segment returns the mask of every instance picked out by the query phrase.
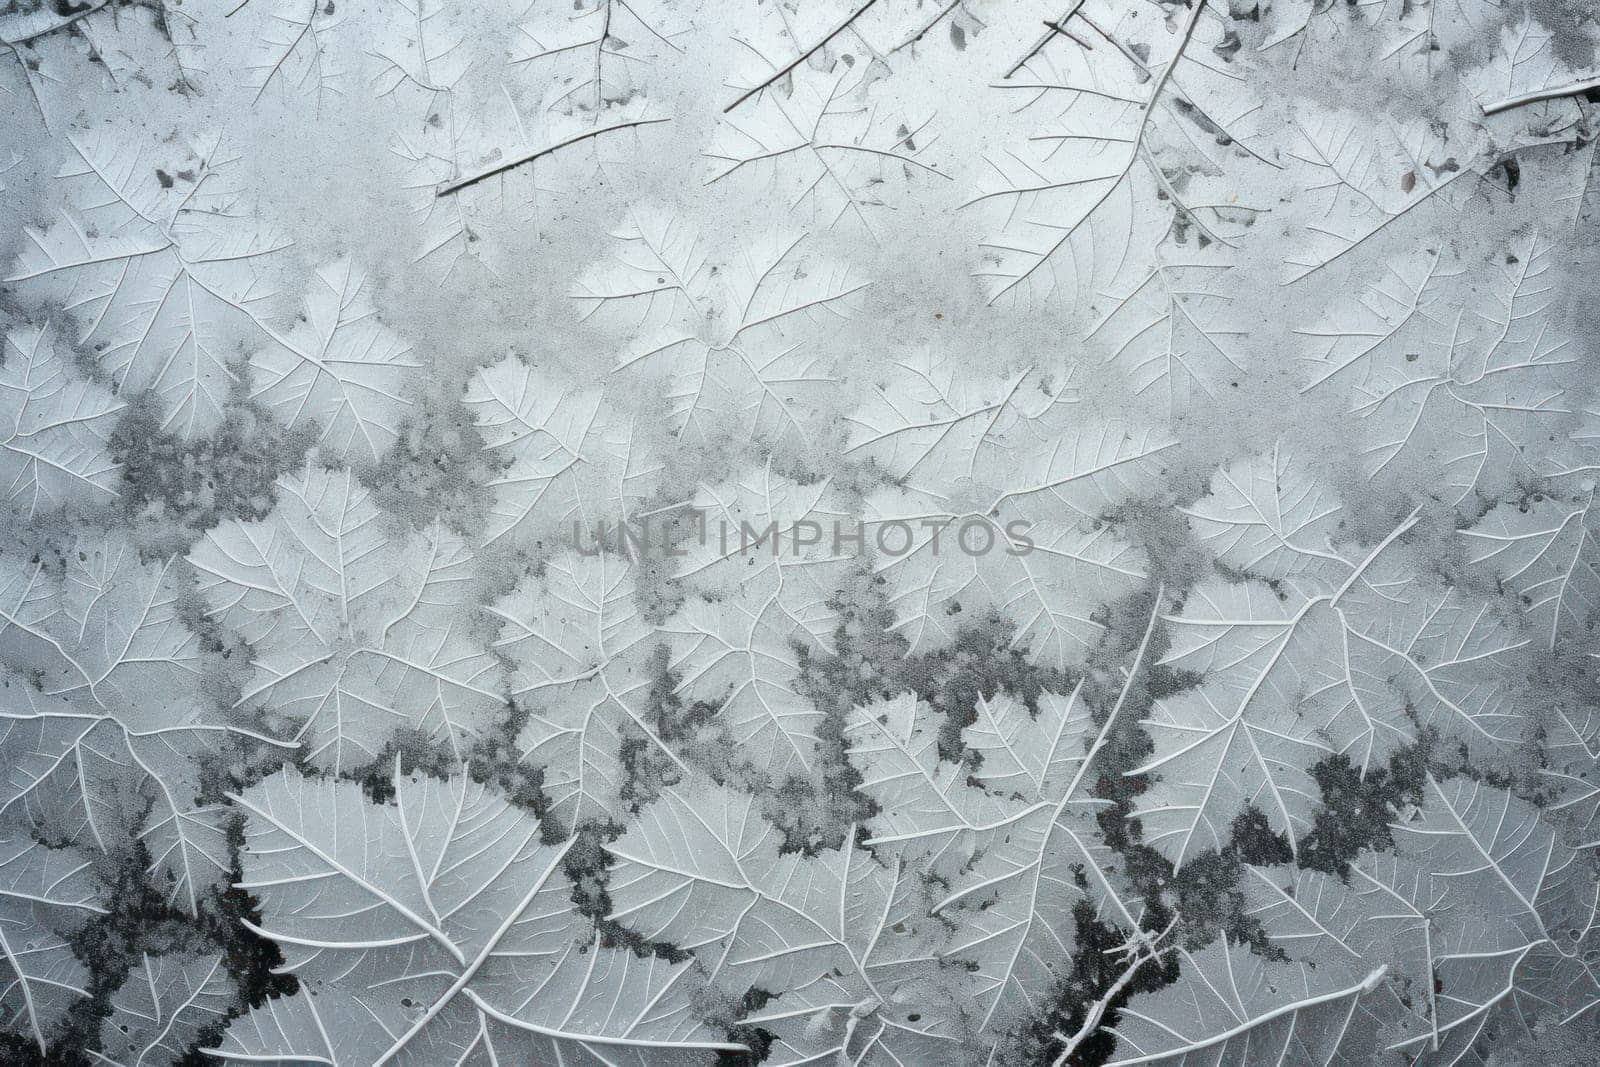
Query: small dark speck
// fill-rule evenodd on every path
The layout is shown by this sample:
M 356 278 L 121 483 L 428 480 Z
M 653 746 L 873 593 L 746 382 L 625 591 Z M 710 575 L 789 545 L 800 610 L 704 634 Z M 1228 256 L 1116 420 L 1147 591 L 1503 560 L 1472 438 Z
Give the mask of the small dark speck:
M 330 15 L 334 14 L 335 8 L 334 0 L 328 0 L 323 9 L 323 13 L 326 15 Z
M 966 37 L 964 29 L 953 20 L 950 24 L 950 36 L 951 42 L 957 51 L 964 51 L 966 46 Z
M 158 168 L 155 172 L 158 181 L 161 187 L 165 189 L 169 189 L 173 187 L 174 183 L 173 177 L 163 170 Z

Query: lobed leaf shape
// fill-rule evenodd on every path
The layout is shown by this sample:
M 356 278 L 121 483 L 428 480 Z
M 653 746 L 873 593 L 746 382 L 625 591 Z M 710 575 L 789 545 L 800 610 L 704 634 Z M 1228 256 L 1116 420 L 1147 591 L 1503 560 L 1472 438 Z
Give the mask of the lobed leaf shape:
M 1095 522 L 1099 513 L 1134 494 L 1152 472 L 1158 455 L 1173 444 L 1155 434 L 1113 423 L 1094 428 L 1058 428 L 1053 403 L 1049 412 L 1019 425 L 1005 448 L 982 456 L 980 476 L 935 490 L 880 489 L 864 501 L 864 542 L 874 550 L 873 572 L 885 580 L 885 592 L 895 612 L 895 626 L 916 653 L 948 642 L 964 618 L 987 611 L 1000 612 L 1015 624 L 1014 647 L 1026 649 L 1033 662 L 1061 668 L 1077 665 L 1103 629 L 1093 616 L 1098 608 L 1133 591 L 1145 576 L 1143 559 L 1110 525 Z
M 1245 888 L 1249 914 L 1260 921 L 1271 940 L 1299 960 L 1355 966 L 1362 960 L 1385 963 L 1404 1009 L 1385 1022 L 1390 1052 L 1447 1063 L 1468 1053 L 1488 1027 L 1529 1027 L 1541 1016 L 1565 1022 L 1600 1005 L 1600 989 L 1588 960 L 1595 932 L 1595 879 L 1588 861 L 1566 846 L 1535 807 L 1503 791 L 1464 779 L 1441 783 L 1429 777 L 1421 810 L 1393 825 L 1397 854 L 1363 853 L 1342 877 L 1288 868 L 1252 869 Z
M 613 554 L 568 552 L 546 562 L 540 574 L 524 580 L 490 609 L 503 623 L 494 648 L 512 663 L 511 694 L 530 709 L 517 741 L 523 759 L 543 770 L 543 791 L 550 801 L 547 817 L 565 829 L 595 821 L 622 820 L 628 808 L 623 799 L 627 773 L 621 753 L 626 739 L 641 735 L 682 769 L 682 763 L 658 733 L 651 707 L 651 688 L 657 678 L 652 664 L 659 641 L 637 607 L 634 563 Z
M 629 522 L 638 505 L 653 494 L 660 465 L 632 418 L 608 404 L 600 390 L 563 388 L 547 374 L 512 356 L 476 373 L 469 383 L 464 402 L 473 415 L 487 450 L 507 463 L 504 472 L 490 483 L 495 493 L 487 535 L 487 544 L 509 537 L 525 543 L 552 532 L 598 535 L 596 528 Z
M 848 216 L 871 239 L 878 235 L 872 220 L 878 209 L 894 206 L 883 199 L 887 187 L 920 178 L 949 177 L 923 158 L 933 138 L 924 136 L 929 122 L 894 122 L 872 96 L 870 67 L 840 62 L 827 71 L 803 64 L 788 73 L 785 91 L 768 91 L 722 116 L 706 156 L 712 161 L 709 185 L 731 179 L 759 183 L 775 201 L 787 204 L 791 212 L 805 207 L 818 230 L 832 229 Z
M 1523 937 L 1561 947 L 1554 931 L 1586 930 L 1594 905 L 1594 874 L 1586 859 L 1561 843 L 1555 829 L 1540 817 L 1537 807 L 1506 792 L 1462 777 L 1441 783 L 1430 776 L 1421 810 L 1414 818 L 1394 825 L 1397 852 L 1424 866 L 1434 880 L 1448 882 L 1453 891 L 1482 909 L 1502 916 Z
M 1548 726 L 1545 739 L 1547 765 L 1538 772 L 1555 795 L 1546 808 L 1547 816 L 1564 829 L 1575 848 L 1588 848 L 1600 842 L 1600 742 L 1600 713 L 1591 708 L 1577 714 L 1557 707 Z
M 1322 759 L 1342 754 L 1362 769 L 1384 758 L 1425 726 L 1460 739 L 1474 752 L 1501 752 L 1520 741 L 1527 720 L 1506 683 L 1505 665 L 1524 643 L 1485 608 L 1409 568 L 1391 548 L 1415 520 L 1406 519 L 1363 559 L 1345 563 L 1336 581 L 1308 574 L 1274 588 L 1262 582 L 1209 579 L 1192 590 L 1182 612 L 1169 618 L 1173 642 L 1162 663 L 1204 676 L 1199 687 L 1159 700 L 1144 725 L 1156 744 L 1152 758 L 1127 774 L 1160 773 L 1161 779 L 1135 804 L 1149 843 L 1179 866 L 1195 853 L 1227 844 L 1234 818 L 1254 804 L 1273 828 L 1294 843 L 1310 827 L 1320 792 L 1308 769 Z
M 146 953 L 111 1000 L 112 1013 L 101 1022 L 101 1052 L 93 1055 L 96 1063 L 118 1064 L 124 1067 L 169 1067 L 183 1060 L 207 1029 L 226 1021 L 236 997 L 235 983 L 218 955 L 171 954 L 152 957 Z
M 764 96 L 775 95 L 785 102 L 793 95 L 795 76 L 808 67 L 829 71 L 887 58 L 899 50 L 896 43 L 905 39 L 911 24 L 928 21 L 924 11 L 858 2 L 827 7 L 804 7 L 782 12 L 762 8 L 742 13 L 745 17 L 736 23 L 734 39 L 740 47 L 730 50 L 723 76 L 732 101 L 721 109 L 724 115 L 739 115 L 760 105 Z
M 844 454 L 876 465 L 892 482 L 929 497 L 995 494 L 1005 500 L 1037 494 L 1053 496 L 1073 513 L 1089 517 L 1144 484 L 1148 459 L 1170 445 L 1154 432 L 1115 422 L 1085 425 L 1071 418 L 1073 367 L 1057 378 L 1035 365 L 997 375 L 975 375 L 960 369 L 947 357 L 925 350 L 895 362 L 846 420 L 851 425 Z
M 682 555 L 673 576 L 680 584 L 706 597 L 735 595 L 741 587 L 777 588 L 781 609 L 805 628 L 812 640 L 831 650 L 839 612 L 830 604 L 860 548 L 847 540 L 857 531 L 841 495 L 827 479 L 804 484 L 773 472 L 770 462 L 747 470 L 735 480 L 698 487 L 690 505 L 692 511 L 673 555 Z
M 885 581 L 897 631 L 917 654 L 948 644 L 966 619 L 995 611 L 1016 626 L 1011 647 L 1025 651 L 1031 662 L 1062 669 L 1080 663 L 1104 627 L 1092 617 L 1101 606 L 1133 591 L 1145 576 L 1143 555 L 1108 527 L 1095 528 L 1081 522 L 1033 521 L 1006 513 L 994 519 L 978 511 L 954 512 L 944 502 L 891 489 L 874 495 L 867 503 L 865 533 L 879 548 L 873 571 Z
M 1525 15 L 1518 21 L 1507 20 L 1499 27 L 1499 45 L 1486 66 L 1465 76 L 1466 86 L 1486 115 L 1485 123 L 1504 144 L 1521 147 L 1555 142 L 1571 136 L 1570 131 L 1582 123 L 1582 112 L 1575 99 L 1575 89 L 1593 75 L 1573 70 L 1559 54 L 1557 37 L 1535 18 Z
M 1125 287 L 1140 275 L 1171 221 L 1146 206 L 1156 200 L 1156 176 L 1140 154 L 1150 111 L 1143 105 L 1151 88 L 1140 83 L 1138 70 L 1110 65 L 1091 65 L 1080 59 L 1046 67 L 1041 60 L 1024 69 L 1035 75 L 1017 87 L 1044 97 L 1056 90 L 1082 89 L 1073 104 L 1038 141 L 984 156 L 988 175 L 966 206 L 985 204 L 1004 208 L 999 229 L 978 247 L 988 261 L 976 275 L 985 283 L 990 304 L 1005 299 L 1032 303 L 1056 296 L 1068 302 L 1087 299 L 1089 294 Z
M 255 89 L 254 102 L 258 102 L 269 89 L 289 95 L 310 94 L 320 109 L 324 95 L 335 97 L 342 95 L 347 72 L 329 44 L 345 17 L 336 4 L 332 10 L 324 5 L 304 5 L 285 0 L 273 0 L 261 19 L 246 66 L 247 85 Z
M 404 776 L 396 766 L 394 804 L 373 803 L 354 782 L 304 777 L 290 767 L 234 798 L 247 821 L 242 886 L 260 899 L 262 934 L 278 942 L 302 986 L 295 995 L 270 1001 L 232 1023 L 218 1056 L 235 1060 L 296 1060 L 340 1065 L 525 1062 L 681 1067 L 714 1062 L 716 1052 L 743 1048 L 713 1040 L 691 1011 L 691 967 L 603 946 L 571 902 L 573 888 L 561 866 L 570 844 L 544 845 L 538 820 L 463 775 L 447 780 Z
M 161 29 L 155 16 L 137 21 L 124 20 L 110 3 L 89 5 L 69 12 L 50 8 L 36 9 L 10 23 L 32 24 L 33 32 L 44 35 L 28 41 L 30 90 L 46 133 L 52 133 L 50 104 L 59 99 L 59 84 L 76 78 L 106 91 L 144 73 L 154 80 L 168 79 L 172 92 L 197 95 L 218 86 L 205 66 L 206 50 L 198 29 L 201 21 L 193 11 L 173 11 L 170 35 Z M 90 78 L 79 64 L 86 56 L 97 56 L 98 73 Z M 16 42 L 19 37 L 10 28 L 0 29 L 0 38 Z M 60 110 L 70 112 L 70 100 L 60 98 Z M 151 53 L 152 47 L 162 48 L 159 56 Z M 43 15 L 47 24 L 39 25 Z
M 472 66 L 476 57 L 471 49 L 465 47 L 466 35 L 459 21 L 449 18 L 451 9 L 441 0 L 400 0 L 394 7 L 385 9 L 386 18 L 373 29 L 371 53 L 383 67 L 373 81 L 376 96 L 399 101 L 417 97 L 426 102 L 423 111 L 431 109 L 439 95 L 450 93 Z
M 543 228 L 550 193 L 578 192 L 615 167 L 628 167 L 648 133 L 671 121 L 643 93 L 625 92 L 595 102 L 571 76 L 572 66 L 547 77 L 519 39 L 529 19 L 579 24 L 589 7 L 550 16 L 511 5 L 476 6 L 467 16 L 438 0 L 405 0 L 378 25 L 368 27 L 379 68 L 373 80 L 376 94 L 394 103 L 392 152 L 399 160 L 417 231 L 413 264 L 431 263 L 441 279 L 449 278 L 463 257 L 472 258 L 496 278 L 516 266 L 510 249 L 497 236 L 533 225 Z M 597 76 L 610 56 L 636 67 L 640 56 L 609 48 L 603 55 L 593 50 L 582 69 Z M 509 46 L 484 50 L 480 44 L 492 38 Z M 616 26 L 620 30 L 624 13 L 618 4 Z M 589 22 L 598 32 L 604 19 Z
M 1467 269 L 1451 267 L 1437 251 L 1399 256 L 1386 265 L 1382 279 L 1361 296 L 1330 312 L 1318 326 L 1299 332 L 1319 340 L 1314 373 L 1301 393 L 1341 384 L 1350 398 L 1349 412 L 1365 435 L 1365 472 L 1374 479 L 1411 464 L 1441 479 L 1447 502 L 1457 504 L 1496 471 L 1529 466 L 1525 452 L 1535 447 L 1552 419 L 1568 413 L 1562 399 L 1574 359 L 1568 341 L 1550 321 L 1552 242 L 1535 230 L 1515 239 L 1500 265 Z
M 981 451 L 978 474 L 971 480 L 980 503 L 989 503 L 991 511 L 1009 506 L 1024 514 L 1036 510 L 1040 519 L 1053 514 L 1093 519 L 1151 486 L 1162 453 L 1176 445 L 1176 440 L 1151 428 L 1117 421 L 1090 422 L 1073 418 L 1058 389 L 1044 404 L 1030 409 L 1000 441 L 1003 447 Z M 959 479 L 954 487 L 942 486 L 945 493 L 964 489 Z
M 219 173 L 226 163 L 215 140 L 195 144 L 185 155 L 151 157 L 142 145 L 109 134 L 68 137 L 72 155 L 56 177 L 69 191 L 59 219 L 43 231 L 31 228 L 8 281 L 74 313 L 82 326 L 79 343 L 96 353 L 119 396 L 154 391 L 165 413 L 163 427 L 187 437 L 207 433 L 218 425 L 235 372 L 230 357 L 235 344 L 263 336 L 265 303 L 273 294 L 263 276 L 273 256 L 289 243 L 251 217 Z
M 1016 447 L 1018 422 L 1040 414 L 1028 409 L 1024 383 L 1034 373 L 1032 368 L 1013 374 L 972 379 L 948 356 L 924 349 L 893 362 L 883 381 L 875 384 L 847 420 L 850 426 L 844 454 L 877 465 L 892 480 L 931 492 L 959 477 L 974 478 L 991 468 L 982 462 L 991 450 Z M 1056 399 L 1047 397 L 1046 408 Z
M 1197 409 L 1199 403 L 1215 401 L 1222 391 L 1247 373 L 1239 350 L 1248 331 L 1241 328 L 1241 318 L 1233 311 L 1228 259 L 1214 248 L 1173 253 L 1162 250 L 1152 257 L 1150 270 L 1131 281 L 1099 316 L 1085 338 L 1105 345 L 1104 364 L 1115 367 L 1137 397 L 1153 392 L 1162 395 L 1169 417 Z
M 674 691 L 685 699 L 710 705 L 741 755 L 751 766 L 780 780 L 790 777 L 811 778 L 819 772 L 817 730 L 823 714 L 798 690 L 803 655 L 821 655 L 827 650 L 806 624 L 823 616 L 825 605 L 811 598 L 822 590 L 804 587 L 795 595 L 785 567 L 723 595 L 691 595 L 660 628 L 670 648 L 670 670 L 679 678 Z
M 1355 37 L 1370 49 L 1371 56 L 1386 63 L 1398 58 L 1402 64 L 1419 55 L 1424 56 L 1437 44 L 1438 32 L 1447 24 L 1437 17 L 1447 0 L 1424 8 L 1389 0 L 1369 0 L 1357 6 L 1333 7 L 1321 5 L 1317 0 L 1286 0 L 1263 12 L 1262 21 L 1266 33 L 1258 49 L 1265 51 L 1292 41 L 1297 56 L 1309 48 L 1314 51 L 1329 47 L 1333 41 Z M 1463 0 L 1453 5 L 1464 17 L 1463 26 L 1475 25 L 1482 17 L 1478 9 L 1494 6 L 1493 0 Z
M 680 53 L 684 50 L 674 41 L 688 32 L 668 6 L 646 0 L 613 5 L 609 0 L 585 0 L 553 17 L 550 13 L 531 10 L 517 28 L 518 35 L 510 50 L 510 63 L 547 73 L 564 88 L 546 103 L 553 108 L 601 112 L 608 103 L 622 102 L 645 91 L 649 70 L 668 53 Z
M 1600 601 L 1600 513 L 1593 510 L 1593 489 L 1564 496 L 1552 493 L 1540 494 L 1524 504 L 1499 503 L 1464 533 L 1472 564 L 1488 568 L 1505 588 L 1517 596 L 1521 615 L 1528 621 L 1540 643 L 1553 651 L 1584 635 Z
M 13 830 L 0 830 L 0 966 L 6 977 L 0 992 L 0 1028 L 27 1036 L 43 1053 L 53 1032 L 77 1000 L 89 996 L 89 976 L 62 935 L 97 914 L 105 914 L 100 891 L 91 872 L 90 855 L 73 848 L 50 849 Z
M 256 376 L 251 396 L 276 413 L 291 429 L 307 424 L 320 429 L 317 447 L 332 458 L 376 462 L 394 442 L 411 402 L 406 396 L 420 366 L 403 340 L 379 320 L 368 294 L 365 277 L 347 258 L 319 267 L 299 322 L 288 332 L 272 332 L 272 343 L 251 357 Z
M 698 234 L 669 214 L 639 209 L 614 233 L 616 256 L 588 271 L 571 293 L 586 319 L 595 318 L 624 330 L 630 339 L 612 373 L 657 367 L 666 387 L 667 416 L 676 434 L 697 440 L 719 439 L 733 432 L 767 444 L 787 437 L 807 440 L 804 393 L 833 380 L 807 346 L 822 325 L 852 315 L 867 284 L 846 265 L 811 256 L 802 249 L 804 237 L 776 234 L 742 245 L 729 263 L 712 263 L 701 249 Z
M 938 745 L 939 723 L 913 693 L 907 693 L 853 708 L 845 729 L 848 757 L 863 777 L 860 789 L 877 802 L 878 812 L 866 823 L 872 840 L 886 847 L 905 840 L 929 856 L 937 872 L 946 877 L 960 870 L 983 848 L 979 840 L 987 827 L 1002 824 L 1022 806 L 1018 802 L 968 786 L 966 769 L 939 759 Z
M 944 957 L 963 962 L 971 1025 L 985 1037 L 991 1063 L 1003 1057 L 1012 1037 L 1043 1009 L 1072 966 L 1076 907 L 1087 901 L 1109 922 L 1131 932 L 1139 928 L 1138 908 L 1125 901 L 1118 863 L 1101 841 L 1094 816 L 1101 805 L 1079 791 L 1092 754 L 1093 719 L 1075 691 L 1070 695 L 1042 694 L 1037 716 L 1007 693 L 977 702 L 976 721 L 963 732 L 968 747 L 982 758 L 976 770 L 938 760 L 938 721 L 910 693 L 853 709 L 845 730 L 849 758 L 862 775 L 861 788 L 879 807 L 869 824 L 873 850 L 897 856 L 905 868 L 936 878 L 939 891 L 931 912 L 954 927 Z
M 695 779 L 663 791 L 609 849 L 615 858 L 608 887 L 614 919 L 648 938 L 665 939 L 696 954 L 714 982 L 736 996 L 756 987 L 775 995 L 742 1021 L 775 1034 L 769 1058 L 777 1064 L 824 1062 L 844 1055 L 859 1063 L 943 1062 L 960 1053 L 956 1011 L 935 979 L 945 927 L 930 915 L 918 881 L 898 863 L 888 864 L 860 846 L 852 829 L 842 847 L 807 855 L 780 852 L 781 835 L 748 794 Z
M 1112 1029 L 1118 1043 L 1107 1064 L 1122 1067 L 1141 1064 L 1222 1065 L 1330 1064 L 1370 1062 L 1372 1032 L 1359 1024 L 1358 1001 L 1375 990 L 1385 974 L 1382 968 L 1366 972 L 1264 960 L 1244 945 L 1223 939 L 1196 953 L 1180 949 L 1180 977 L 1177 985 L 1133 997 Z
M 1309 570 L 1343 569 L 1343 561 L 1332 548 L 1332 539 L 1339 526 L 1342 505 L 1319 485 L 1315 473 L 1277 442 L 1270 453 L 1227 462 L 1212 476 L 1209 493 L 1184 511 L 1192 532 L 1219 562 L 1234 570 L 1270 581 L 1282 580 Z
M 1447 880 L 1435 885 L 1427 867 L 1389 853 L 1363 852 L 1338 875 L 1288 866 L 1248 867 L 1242 886 L 1248 916 L 1260 922 L 1269 939 L 1292 958 L 1309 961 L 1333 958 L 1352 968 L 1365 959 L 1385 963 L 1394 979 L 1418 984 L 1415 992 L 1430 1005 L 1435 994 L 1422 986 L 1436 966 L 1435 942 L 1444 933 L 1444 924 L 1462 921 L 1451 910 L 1460 910 Z
M 88 533 L 78 539 L 65 554 L 63 564 L 47 566 L 43 559 L 13 557 L 0 571 L 0 655 L 13 666 L 38 672 L 40 683 L 48 694 L 77 696 L 97 708 L 143 709 L 154 717 L 182 702 L 185 691 L 202 672 L 205 661 L 197 637 L 185 626 L 179 611 L 183 591 L 175 561 L 142 563 L 135 545 L 119 536 Z
M 153 885 L 164 892 L 169 905 L 197 915 L 203 894 L 226 881 L 233 867 L 224 809 L 200 800 L 205 762 L 234 738 L 285 747 L 253 731 L 208 721 L 198 708 L 178 706 L 163 715 L 123 706 L 107 712 L 79 698 L 40 695 L 23 679 L 7 672 L 0 679 L 9 706 L 0 714 L 0 756 L 7 760 L 7 772 L 0 786 L 0 815 L 49 836 L 107 852 L 136 839 L 148 851 Z
M 152 871 L 172 905 L 195 913 L 200 896 L 229 873 L 231 861 L 220 808 L 197 800 L 202 758 L 230 736 L 277 744 L 256 733 L 212 720 L 194 694 L 214 663 L 182 619 L 184 587 L 176 561 L 142 563 L 135 545 L 115 536 L 86 535 L 75 544 L 59 570 L 41 562 L 15 560 L 4 580 L 0 656 L 12 667 L 35 673 L 43 692 L 8 671 L 3 682 L 11 702 L 0 719 L 0 747 L 13 761 L 0 795 L 0 812 L 14 812 L 33 827 L 48 827 L 76 843 L 105 850 L 135 833 L 149 851 Z M 142 822 L 129 811 L 125 785 L 150 804 Z
M 872 1067 L 887 1067 L 902 1063 L 940 1063 L 960 1053 L 954 1015 L 941 988 L 919 980 L 927 958 L 919 955 L 908 959 L 883 950 L 868 965 L 877 991 L 860 999 L 860 985 L 848 976 L 827 975 L 804 989 L 790 990 L 742 1020 L 775 1035 L 767 1062 L 786 1067 L 843 1059 Z M 926 906 L 914 897 L 898 898 L 882 922 L 889 930 L 912 929 L 925 920 Z
M 1448 879 L 1435 879 L 1424 866 L 1392 855 L 1367 853 L 1350 865 L 1346 882 L 1325 874 L 1283 868 L 1251 872 L 1256 876 L 1245 894 L 1274 944 L 1286 948 L 1293 958 L 1315 964 L 1331 956 L 1347 967 L 1381 960 L 1389 969 L 1385 981 L 1393 1000 L 1371 1005 L 1388 1053 L 1445 1062 L 1470 1050 L 1486 1024 L 1526 1013 L 1530 1019 L 1544 1007 L 1520 986 L 1526 976 L 1518 973 L 1535 949 L 1504 916 L 1487 914 L 1470 898 L 1454 891 Z M 1495 1013 L 1503 1000 L 1517 1006 L 1513 1012 Z
M 1300 108 L 1292 123 L 1299 142 L 1289 153 L 1291 178 L 1302 193 L 1304 240 L 1285 259 L 1285 286 L 1299 282 L 1337 264 L 1402 222 L 1418 217 L 1439 223 L 1461 208 L 1472 189 L 1477 171 L 1459 161 L 1477 158 L 1483 139 L 1481 128 L 1456 123 L 1454 129 L 1417 118 L 1403 123 L 1389 118 L 1376 122 L 1359 113 L 1322 107 Z
M 1097 50 L 1064 35 L 1054 48 L 1049 41 L 1013 75 L 994 85 L 1024 97 L 1025 105 L 1043 109 L 1062 99 L 1052 121 L 1022 145 L 983 156 L 989 173 L 971 202 L 1004 207 L 996 234 L 982 243 L 990 303 L 1003 299 L 1036 300 L 1058 293 L 1069 302 L 1088 303 L 1101 294 L 1138 294 L 1160 269 L 1158 248 L 1178 220 L 1205 235 L 1207 243 L 1230 247 L 1239 227 L 1235 217 L 1255 215 L 1236 186 L 1238 165 L 1223 170 L 1220 163 L 1252 159 L 1276 168 L 1278 164 L 1253 147 L 1259 102 L 1223 58 L 1226 28 L 1220 19 L 1205 20 L 1203 4 L 1168 20 L 1152 20 L 1148 34 L 1115 11 L 1091 5 L 1084 24 L 1101 27 L 1100 18 L 1117 33 L 1097 29 L 1111 47 Z M 1228 175 L 1215 193 L 1190 174 Z
M 697 955 L 714 980 L 738 996 L 755 987 L 783 996 L 835 982 L 855 990 L 854 1002 L 870 997 L 882 1005 L 914 1010 L 920 1005 L 891 994 L 910 983 L 913 971 L 931 969 L 940 924 L 926 919 L 912 931 L 890 930 L 885 917 L 905 907 L 901 870 L 860 847 L 849 832 L 842 847 L 808 855 L 781 852 L 782 834 L 761 812 L 752 795 L 696 779 L 666 789 L 608 849 L 615 859 L 608 885 L 613 918 L 651 940 L 665 940 Z
M 109 440 L 124 405 L 99 385 L 81 380 L 55 348 L 46 328 L 25 328 L 11 331 L 4 341 L 4 362 L 0 366 L 0 494 L 18 513 L 31 518 L 70 503 L 100 504 L 117 497 L 121 468 L 113 456 Z
M 231 520 L 208 533 L 189 555 L 213 615 L 251 647 L 254 676 L 239 703 L 256 703 L 299 725 L 296 736 L 315 765 L 337 771 L 369 765 L 398 727 L 410 727 L 445 745 L 460 759 L 503 704 L 497 662 L 473 633 L 462 611 L 474 603 L 472 556 L 460 538 L 437 523 L 420 532 L 388 522 L 349 470 L 329 471 L 311 461 L 301 474 L 279 479 L 277 508 L 260 521 Z

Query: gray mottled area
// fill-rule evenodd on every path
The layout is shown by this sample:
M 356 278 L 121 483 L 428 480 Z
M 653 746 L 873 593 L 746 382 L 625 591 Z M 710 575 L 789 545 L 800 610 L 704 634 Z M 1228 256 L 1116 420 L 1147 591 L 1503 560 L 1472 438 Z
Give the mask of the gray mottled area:
M 1600 20 L 1582 0 L 684 0 L 10 0 L 0 8 L 0 1053 L 4 1063 L 707 1064 L 1592 1064 L 1600 1055 L 1600 707 L 1595 696 L 1600 583 L 1595 160 Z

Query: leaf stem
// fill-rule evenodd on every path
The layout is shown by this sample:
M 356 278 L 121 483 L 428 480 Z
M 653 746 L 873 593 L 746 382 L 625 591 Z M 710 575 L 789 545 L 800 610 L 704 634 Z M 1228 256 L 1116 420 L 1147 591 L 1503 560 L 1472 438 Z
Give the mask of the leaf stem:
M 571 145 L 609 133 L 631 128 L 668 122 L 668 117 L 635 120 L 589 130 L 536 150 L 512 158 L 504 162 L 463 178 L 442 185 L 436 192 L 436 196 L 441 198 L 477 183 L 554 153 Z
M 722 110 L 724 114 L 730 113 L 746 101 L 789 74 L 851 25 L 863 14 L 877 4 L 878 0 L 866 0 L 829 33 L 800 55 L 757 85 L 747 90 Z
M 1580 94 L 1596 89 L 1600 89 L 1600 75 L 1593 75 L 1573 82 L 1511 96 L 1481 106 L 1484 114 L 1489 116 L 1529 104 L 1547 101 Z
M 1133 958 L 1109 989 L 1090 1007 L 1081 1026 L 1070 1038 L 1058 1031 L 1054 1036 L 1065 1043 L 1063 1049 L 1050 1067 L 1063 1067 L 1082 1043 L 1095 1033 L 1110 1006 L 1130 983 L 1144 964 L 1158 960 L 1169 951 L 1171 947 L 1156 949 L 1155 945 L 1169 933 L 1178 920 L 1175 914 L 1164 931 L 1152 937 L 1143 931 L 1136 933 Z
M 1048 21 L 1043 24 L 1049 28 L 1049 32 L 1042 36 L 1031 49 L 1010 68 L 1003 76 L 1003 80 L 1008 80 L 1018 72 L 1031 60 L 1057 35 L 1067 33 L 1063 28 L 1082 8 L 1084 0 L 1075 0 L 1070 9 L 1059 19 L 1053 23 Z

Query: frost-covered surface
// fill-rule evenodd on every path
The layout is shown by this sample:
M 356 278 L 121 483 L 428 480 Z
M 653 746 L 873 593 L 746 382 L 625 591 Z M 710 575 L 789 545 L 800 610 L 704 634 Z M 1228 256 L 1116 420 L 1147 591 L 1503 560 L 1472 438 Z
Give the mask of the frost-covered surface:
M 1600 17 L 1585 0 L 533 0 L 11 0 L 0 9 L 0 1051 L 4 1062 L 435 1064 L 1590 1064 L 1600 1057 L 1600 508 L 1596 149 L 1600 108 Z

